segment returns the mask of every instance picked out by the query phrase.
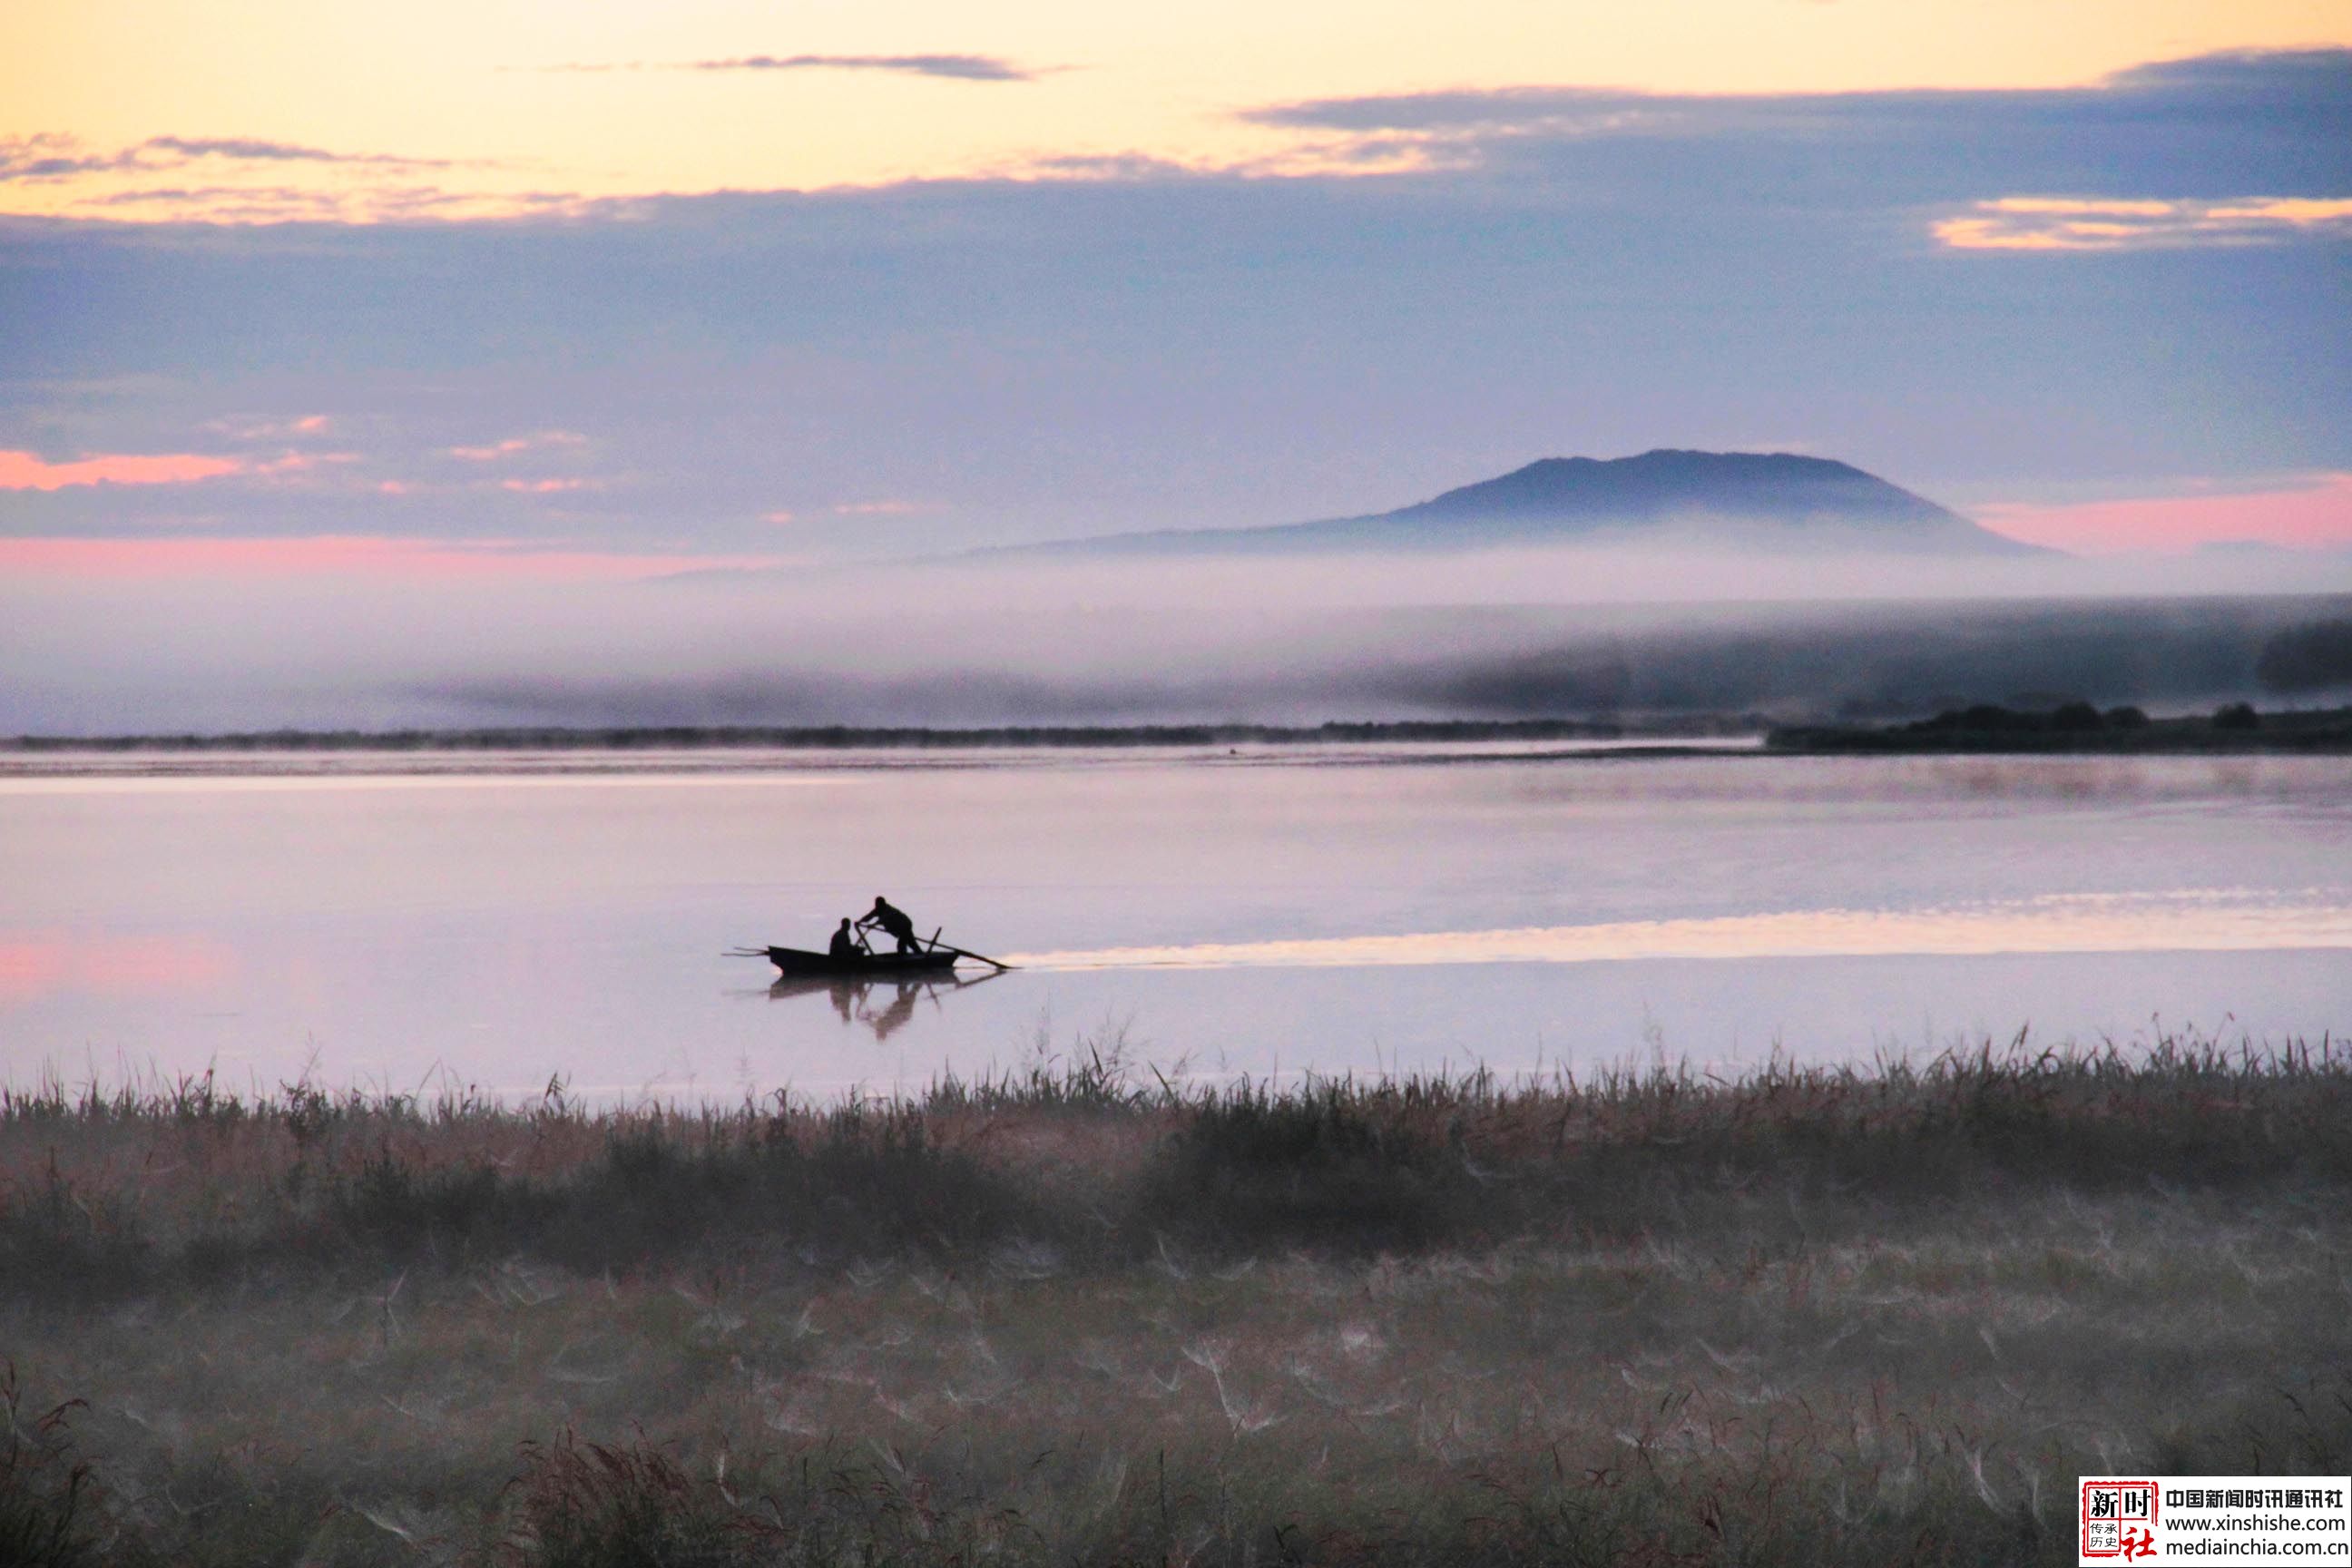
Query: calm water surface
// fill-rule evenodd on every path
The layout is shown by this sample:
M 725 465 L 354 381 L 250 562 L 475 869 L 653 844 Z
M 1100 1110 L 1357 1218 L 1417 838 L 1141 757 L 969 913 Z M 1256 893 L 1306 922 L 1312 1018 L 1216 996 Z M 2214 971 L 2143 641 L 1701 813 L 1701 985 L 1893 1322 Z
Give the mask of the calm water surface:
M 1201 1072 L 1543 1068 L 1676 1057 L 1732 1068 L 1771 1053 L 1850 1060 L 1984 1036 L 2132 1039 L 2185 1025 L 2276 1039 L 2352 1027 L 2352 771 L 2340 759 L 1814 759 L 1426 746 L 1192 752 L 18 759 L 0 770 L 0 1081 L 217 1071 L 239 1087 L 314 1079 L 410 1089 L 444 1080 L 535 1092 L 553 1075 L 597 1095 L 891 1088 L 1122 1037 L 1130 1058 Z M 1019 971 L 966 986 L 772 989 L 767 965 L 721 955 L 741 942 L 814 946 L 878 893 Z

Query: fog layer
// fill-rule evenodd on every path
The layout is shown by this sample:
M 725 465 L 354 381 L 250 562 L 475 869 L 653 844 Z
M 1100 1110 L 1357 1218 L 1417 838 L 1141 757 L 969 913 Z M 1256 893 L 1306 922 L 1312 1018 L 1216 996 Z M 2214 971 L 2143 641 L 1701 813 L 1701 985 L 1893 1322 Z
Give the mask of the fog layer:
M 2287 693 L 2305 701 L 2352 691 L 2352 669 L 2328 662 L 2352 609 L 2345 565 L 2317 555 L 1937 563 L 1582 550 L 1425 556 L 921 565 L 794 573 L 719 573 L 595 584 L 290 578 L 266 582 L 19 582 L 0 586 L 0 733 L 89 734 L 250 729 L 508 725 L 1092 723 L 1519 716 L 1905 716 L 1967 701 L 2128 703 L 2175 710 Z

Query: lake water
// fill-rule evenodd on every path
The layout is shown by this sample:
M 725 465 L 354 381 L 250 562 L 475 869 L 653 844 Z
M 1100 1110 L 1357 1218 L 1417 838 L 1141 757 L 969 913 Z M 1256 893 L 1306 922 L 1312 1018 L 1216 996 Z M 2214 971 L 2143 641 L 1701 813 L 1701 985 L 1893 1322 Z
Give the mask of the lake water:
M 1857 1060 L 1985 1037 L 2137 1040 L 2181 1026 L 2275 1041 L 2352 1027 L 2352 769 L 2340 759 L 1811 759 L 1552 747 L 1310 747 L 1221 751 L 13 758 L 0 766 L 0 1082 L 217 1072 L 238 1089 L 313 1079 L 409 1090 L 446 1082 L 533 1093 L 560 1074 L 576 1093 L 726 1098 L 787 1086 L 821 1096 L 1007 1068 L 1118 1039 L 1131 1061 L 1202 1073 L 1546 1068 L 1674 1058 L 1726 1069 L 1769 1056 Z M 877 893 L 1018 970 L 963 986 L 773 989 L 766 963 L 722 956 L 739 943 L 814 946 Z

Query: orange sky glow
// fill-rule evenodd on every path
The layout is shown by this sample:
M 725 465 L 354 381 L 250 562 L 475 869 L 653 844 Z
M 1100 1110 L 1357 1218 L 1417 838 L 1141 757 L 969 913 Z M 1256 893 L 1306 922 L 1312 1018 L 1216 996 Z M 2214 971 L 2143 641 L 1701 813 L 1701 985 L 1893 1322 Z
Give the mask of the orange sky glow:
M 1192 169 L 1373 174 L 1397 161 L 1365 160 L 1349 138 L 1243 120 L 1249 109 L 1311 99 L 1550 83 L 1706 93 L 2074 85 L 2151 60 L 2221 50 L 2352 44 L 2352 10 L 2336 0 L 1685 0 L 1671 8 L 1628 7 L 1612 0 L 1470 0 L 1440 12 L 1394 0 L 1299 0 L 1277 7 L 1221 0 L 1173 10 L 1035 0 L 981 8 L 932 0 L 781 8 L 750 0 L 683 0 L 674 6 L 555 6 L 540 0 L 422 0 L 394 8 L 304 5 L 292 0 L 82 0 L 0 8 L 0 212 L 136 222 L 409 221 L 569 212 L 593 200 L 662 193 L 824 188 L 944 176 L 1069 177 L 1072 160 L 1146 158 Z

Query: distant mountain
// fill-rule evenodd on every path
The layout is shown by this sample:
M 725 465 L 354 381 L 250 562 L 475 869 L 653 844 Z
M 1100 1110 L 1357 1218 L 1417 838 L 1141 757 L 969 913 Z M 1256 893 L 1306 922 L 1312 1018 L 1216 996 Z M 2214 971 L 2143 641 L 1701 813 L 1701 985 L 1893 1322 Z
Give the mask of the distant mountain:
M 1992 532 L 1929 500 L 1843 462 L 1783 453 L 1729 453 L 1659 449 L 1620 459 L 1544 458 L 1500 477 L 1454 489 L 1425 501 L 1378 514 L 1284 525 L 1118 535 L 1020 548 L 1065 554 L 1217 554 L 1357 550 L 1455 550 L 1573 542 L 1598 545 L 1664 544 L 1806 552 L 1870 552 L 1987 557 L 2053 553 Z

